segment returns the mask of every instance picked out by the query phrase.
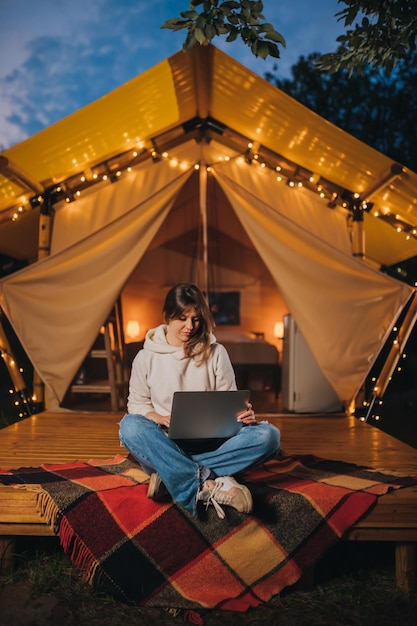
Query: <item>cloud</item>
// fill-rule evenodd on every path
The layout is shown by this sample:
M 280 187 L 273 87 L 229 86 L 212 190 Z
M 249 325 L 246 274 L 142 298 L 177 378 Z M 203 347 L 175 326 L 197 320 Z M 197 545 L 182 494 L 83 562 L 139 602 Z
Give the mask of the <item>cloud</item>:
M 187 8 L 187 0 L 118 0 L 94 0 L 74 0 L 70 3 L 62 0 L 0 0 L 0 54 L 4 60 L 3 74 L 0 68 L 0 143 L 6 148 L 50 125 L 114 89 L 180 49 L 185 38 L 185 31 L 175 32 L 160 29 L 162 23 Z M 280 74 L 287 73 L 300 54 L 315 51 L 314 41 L 331 41 L 333 31 L 324 25 L 330 24 L 337 7 L 337 0 L 315 0 L 314 14 L 321 32 L 311 26 L 311 19 L 295 10 L 290 11 L 287 4 L 282 2 L 265 7 L 265 15 L 288 40 L 288 46 L 277 63 Z M 248 47 L 238 42 L 230 45 L 218 38 L 214 43 L 254 71 L 262 75 L 271 70 L 274 61 L 255 59 Z M 294 0 L 293 5 L 311 6 L 311 0 Z M 290 37 L 295 28 L 296 32 L 295 44 Z
M 74 8 L 75 17 L 53 12 L 48 18 L 48 34 L 27 39 L 24 48 L 24 59 L 0 80 L 0 95 L 5 123 L 0 121 L 0 143 L 7 147 L 28 136 L 33 134 L 109 92 L 181 47 L 178 38 L 168 38 L 171 33 L 166 31 L 164 39 L 168 45 L 158 47 L 159 32 L 159 20 L 164 22 L 165 15 L 157 10 L 168 3 L 158 0 L 152 3 L 125 0 L 120 3 L 109 0 L 102 0 L 88 4 L 88 12 L 80 10 L 82 3 L 76 0 Z M 152 5 L 152 24 L 148 12 Z M 35 23 L 33 32 L 40 32 Z M 12 59 L 8 58 L 8 66 L 12 65 Z M 68 16 L 69 20 L 65 29 L 65 20 Z M 20 49 L 19 58 L 23 55 Z

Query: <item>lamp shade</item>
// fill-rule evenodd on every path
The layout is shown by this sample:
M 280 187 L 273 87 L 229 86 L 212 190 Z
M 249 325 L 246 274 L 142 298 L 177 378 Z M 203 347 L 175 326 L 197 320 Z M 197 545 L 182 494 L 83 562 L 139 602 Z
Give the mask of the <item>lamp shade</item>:
M 131 339 L 136 338 L 138 338 L 140 334 L 140 325 L 138 321 L 136 320 L 129 320 L 126 325 L 126 329 L 125 333 L 127 338 Z
M 282 339 L 284 335 L 284 325 L 282 321 L 275 322 L 273 334 L 275 338 Z

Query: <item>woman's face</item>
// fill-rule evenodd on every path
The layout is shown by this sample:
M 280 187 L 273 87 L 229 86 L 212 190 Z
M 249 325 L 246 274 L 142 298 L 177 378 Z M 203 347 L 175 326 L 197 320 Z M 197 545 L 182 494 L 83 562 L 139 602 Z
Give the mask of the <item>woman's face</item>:
M 195 309 L 192 305 L 185 307 L 182 315 L 178 318 L 171 319 L 168 323 L 167 338 L 168 343 L 173 346 L 178 347 L 182 346 L 196 331 L 199 325 L 199 320 Z

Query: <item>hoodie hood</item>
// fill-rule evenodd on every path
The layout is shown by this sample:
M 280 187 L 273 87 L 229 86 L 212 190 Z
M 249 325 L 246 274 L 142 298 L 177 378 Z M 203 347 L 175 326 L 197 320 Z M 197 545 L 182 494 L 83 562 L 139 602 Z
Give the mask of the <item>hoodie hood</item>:
M 179 360 L 187 357 L 185 356 L 183 348 L 169 345 L 166 338 L 168 327 L 166 324 L 162 324 L 157 327 L 147 331 L 145 338 L 143 349 L 156 353 L 163 354 L 169 354 Z M 216 337 L 212 333 L 210 339 L 210 344 L 216 343 Z

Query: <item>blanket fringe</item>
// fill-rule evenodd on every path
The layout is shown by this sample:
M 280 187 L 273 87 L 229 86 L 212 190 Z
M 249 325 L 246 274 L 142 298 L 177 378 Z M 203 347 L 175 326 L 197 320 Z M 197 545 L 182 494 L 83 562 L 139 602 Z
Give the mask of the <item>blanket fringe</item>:
M 61 545 L 65 553 L 70 555 L 71 560 L 74 564 L 83 574 L 85 579 L 89 584 L 93 585 L 97 573 L 98 563 L 86 545 L 76 536 L 72 527 L 64 516 L 59 523 L 59 536 Z
M 37 510 L 41 518 L 44 519 L 53 530 L 55 534 L 57 534 L 60 512 L 54 501 L 48 492 L 47 492 L 40 487 L 37 491 Z
M 31 485 L 29 488 L 37 494 L 36 504 L 38 513 L 52 529 L 55 534 L 59 537 L 60 544 L 64 552 L 69 555 L 72 562 L 83 575 L 84 579 L 92 586 L 99 586 L 103 574 L 99 567 L 99 563 L 94 557 L 88 548 L 76 535 L 71 525 L 55 503 L 50 494 L 39 485 Z

